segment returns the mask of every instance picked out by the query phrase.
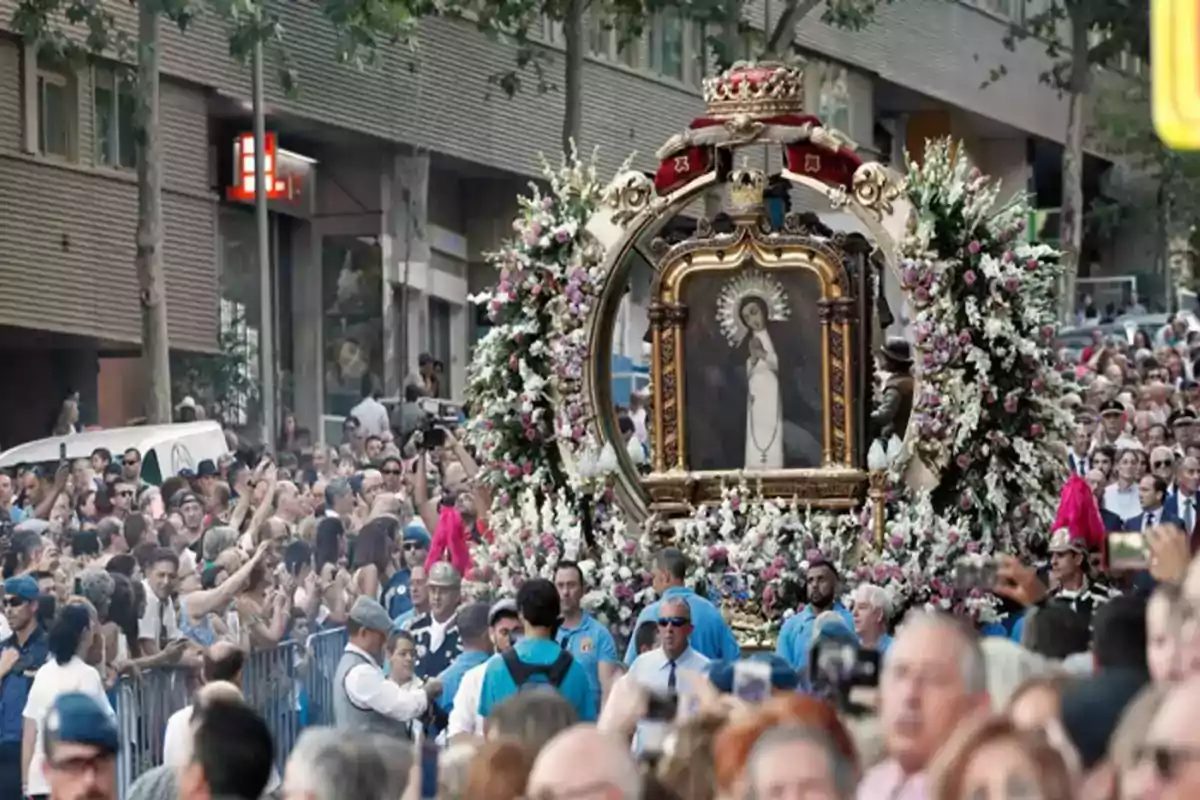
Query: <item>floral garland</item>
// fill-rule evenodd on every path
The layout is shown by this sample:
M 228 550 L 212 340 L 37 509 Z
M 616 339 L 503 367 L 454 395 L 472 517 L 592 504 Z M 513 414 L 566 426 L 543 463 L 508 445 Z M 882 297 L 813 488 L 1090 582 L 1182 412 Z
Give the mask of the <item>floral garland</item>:
M 916 312 L 912 325 L 919 392 L 913 407 L 914 454 L 939 477 L 936 486 L 926 493 L 901 493 L 892 511 L 884 552 L 876 556 L 874 569 L 884 568 L 904 596 L 958 609 L 965 601 L 956 597 L 947 572 L 960 557 L 1005 552 L 1026 555 L 1032 542 L 1047 535 L 1054 518 L 1063 466 L 1057 443 L 1068 441 L 1073 423 L 1061 399 L 1068 388 L 1052 346 L 1056 330 L 1055 299 L 1063 269 L 1053 248 L 1020 240 L 1029 208 L 1021 197 L 997 209 L 999 186 L 971 166 L 961 147 L 944 140 L 930 143 L 922 163 L 910 162 L 907 189 L 916 217 L 901 245 L 901 282 Z M 983 600 L 965 599 L 971 614 L 986 616 Z
M 692 583 L 735 610 L 746 638 L 764 640 L 795 607 L 806 567 L 819 557 L 855 581 L 869 581 L 887 588 L 898 605 L 929 604 L 989 622 L 998 616 L 992 598 L 958 591 L 951 575 L 955 562 L 1000 551 L 1024 554 L 1033 538 L 1044 536 L 1053 520 L 1061 459 L 1052 447 L 1070 433 L 1071 421 L 1060 401 L 1067 388 L 1050 347 L 1055 331 L 1054 296 L 1062 271 L 1054 249 L 1019 241 L 1028 207 L 1018 200 L 997 209 L 998 187 L 972 168 L 961 150 L 944 141 L 931 144 L 922 163 L 910 163 L 906 190 L 915 210 L 914 226 L 901 244 L 901 281 L 916 312 L 913 323 L 920 394 L 914 401 L 912 448 L 901 461 L 917 457 L 939 476 L 935 488 L 917 493 L 894 481 L 883 549 L 877 551 L 869 532 L 869 507 L 856 514 L 818 513 L 789 501 L 752 499 L 749 485 L 727 487 L 722 503 L 675 521 L 674 543 L 691 558 Z M 551 577 L 560 560 L 580 560 L 589 587 L 584 606 L 621 635 L 628 636 L 639 609 L 651 599 L 648 555 L 660 546 L 654 525 L 634 531 L 603 491 L 594 505 L 595 550 L 586 549 L 574 494 L 584 488 L 559 457 L 560 442 L 577 453 L 595 447 L 584 423 L 588 411 L 578 389 L 589 345 L 584 322 L 603 284 L 603 253 L 583 229 L 603 195 L 593 169 L 572 158 L 545 173 L 551 190 L 521 198 L 515 239 L 489 258 L 501 272 L 497 290 L 479 297 L 495 326 L 476 347 L 468 392 L 475 414 L 469 434 L 497 500 L 492 512 L 493 544 L 476 547 L 476 590 L 507 595 L 530 575 Z
M 467 439 L 481 455 L 483 481 L 492 488 L 497 509 L 503 509 L 530 486 L 549 495 L 571 485 L 572 477 L 562 462 L 557 444 L 563 440 L 577 447 L 586 440 L 585 411 L 578 390 L 588 346 L 584 324 L 603 281 L 603 250 L 583 229 L 599 204 L 603 187 L 598 183 L 594 164 L 585 164 L 573 155 L 558 168 L 543 165 L 549 193 L 532 184 L 530 194 L 518 198 L 520 212 L 512 225 L 517 236 L 487 258 L 500 272 L 495 290 L 471 298 L 486 307 L 492 329 L 478 342 L 468 372 L 467 392 L 473 411 Z

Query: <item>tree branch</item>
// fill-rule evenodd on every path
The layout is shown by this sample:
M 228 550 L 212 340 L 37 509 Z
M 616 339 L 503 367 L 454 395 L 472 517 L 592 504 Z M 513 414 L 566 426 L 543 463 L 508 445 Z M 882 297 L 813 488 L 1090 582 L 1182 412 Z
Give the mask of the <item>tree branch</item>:
M 789 50 L 794 39 L 796 26 L 804 18 L 822 1 L 820 0 L 789 0 L 774 27 L 766 45 L 763 56 L 764 60 L 770 60 L 777 59 Z

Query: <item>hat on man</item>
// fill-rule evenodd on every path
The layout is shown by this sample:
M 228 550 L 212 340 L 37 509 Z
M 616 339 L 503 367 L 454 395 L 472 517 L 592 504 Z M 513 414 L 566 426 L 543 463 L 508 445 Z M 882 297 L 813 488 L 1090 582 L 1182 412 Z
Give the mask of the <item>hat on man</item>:
M 44 733 L 49 746 L 62 742 L 91 745 L 111 754 L 120 751 L 120 743 L 117 728 L 109 713 L 90 695 L 80 692 L 68 692 L 58 696 L 46 716 Z
M 361 594 L 356 600 L 349 613 L 349 619 L 363 628 L 381 633 L 388 634 L 392 631 L 393 622 L 384 608 L 378 601 Z
M 169 507 L 180 509 L 189 503 L 196 503 L 202 505 L 198 497 L 193 492 L 186 490 L 182 490 L 175 493 L 170 499 Z
M 219 474 L 216 464 L 210 459 L 202 459 L 197 466 L 196 474 L 198 478 L 213 477 Z
M 451 587 L 455 588 L 460 586 L 462 581 L 461 574 L 448 562 L 442 561 L 435 564 L 429 572 L 427 580 L 427 585 L 433 587 Z
M 793 691 L 799 686 L 799 675 L 784 659 L 773 653 L 756 653 L 746 660 L 765 663 L 770 667 L 770 680 L 771 688 L 776 691 Z M 708 677 L 714 688 L 723 695 L 733 693 L 737 661 L 728 660 L 714 662 L 709 666 Z
M 1106 401 L 1100 405 L 1099 411 L 1102 416 L 1115 413 L 1124 414 L 1126 410 L 1125 406 L 1121 402 L 1114 398 Z
M 1065 528 L 1060 528 L 1054 532 L 1051 538 L 1049 546 L 1049 552 L 1054 553 L 1075 552 L 1083 554 L 1087 554 L 1087 546 L 1085 540 L 1078 538 L 1073 538 L 1070 534 L 1069 530 Z
M 36 601 L 40 594 L 37 581 L 28 575 L 9 578 L 4 581 L 4 592 L 6 596 L 14 596 L 26 602 Z
M 912 361 L 911 346 L 907 340 L 900 338 L 890 338 L 879 350 L 880 355 L 887 361 L 895 365 L 906 366 L 911 365 Z
M 511 598 L 506 598 L 497 601 L 491 606 L 488 616 L 488 621 L 489 627 L 494 626 L 500 617 L 507 614 L 515 618 L 519 618 L 518 608 L 515 599 Z
M 1190 409 L 1185 408 L 1172 412 L 1168 419 L 1168 426 L 1173 428 L 1177 425 L 1190 425 L 1195 423 L 1197 419 L 1196 414 Z
M 403 533 L 403 541 L 408 542 L 415 542 L 423 549 L 428 550 L 431 545 L 431 538 L 424 526 L 418 523 L 411 523 L 405 527 Z

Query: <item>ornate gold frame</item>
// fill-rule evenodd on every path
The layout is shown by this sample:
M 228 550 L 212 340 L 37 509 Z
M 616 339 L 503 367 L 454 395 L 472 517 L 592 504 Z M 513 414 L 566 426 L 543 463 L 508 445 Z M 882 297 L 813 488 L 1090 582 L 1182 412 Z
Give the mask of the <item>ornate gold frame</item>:
M 723 484 L 747 479 L 765 496 L 793 498 L 814 506 L 848 508 L 860 503 L 867 475 L 855 466 L 854 367 L 852 355 L 857 304 L 843 260 L 846 256 L 830 244 L 794 232 L 766 233 L 756 224 L 739 224 L 732 234 L 714 236 L 707 230 L 667 251 L 658 263 L 658 274 L 652 286 L 651 320 L 653 341 L 652 384 L 654 395 L 654 473 L 643 479 L 654 510 L 670 513 L 687 505 L 720 499 Z M 815 273 L 820 281 L 822 298 L 818 306 L 822 335 L 822 464 L 820 468 L 767 471 L 692 471 L 688 469 L 684 339 L 688 310 L 680 299 L 687 279 L 706 273 L 735 271 L 750 264 L 766 272 L 804 270 Z
M 719 182 L 716 172 L 708 171 L 663 197 L 655 194 L 652 180 L 642 172 L 630 171 L 619 174 L 609 186 L 604 206 L 587 223 L 587 232 L 606 250 L 604 286 L 589 318 L 588 337 L 593 352 L 584 372 L 581 392 L 592 408 L 586 423 L 600 442 L 620 442 L 612 407 L 611 361 L 614 325 L 628 276 L 627 255 L 688 205 Z M 884 166 L 870 162 L 855 172 L 853 192 L 829 186 L 807 176 L 782 169 L 780 176 L 789 182 L 824 196 L 834 207 L 848 211 L 864 224 L 890 269 L 897 270 L 896 250 L 910 216 L 911 206 L 900 189 L 902 177 Z M 690 504 L 720 501 L 720 485 L 682 470 L 671 476 L 640 478 L 623 446 L 615 448 L 620 467 L 616 472 L 614 488 L 619 503 L 634 520 L 645 520 L 655 511 L 684 510 Z M 745 473 L 747 479 L 767 496 L 785 496 L 799 478 L 807 481 L 803 500 L 819 507 L 848 508 L 856 505 L 866 487 L 866 472 L 835 465 L 819 469 Z M 574 463 L 573 453 L 563 445 L 566 463 Z M 660 260 L 642 252 L 651 264 Z

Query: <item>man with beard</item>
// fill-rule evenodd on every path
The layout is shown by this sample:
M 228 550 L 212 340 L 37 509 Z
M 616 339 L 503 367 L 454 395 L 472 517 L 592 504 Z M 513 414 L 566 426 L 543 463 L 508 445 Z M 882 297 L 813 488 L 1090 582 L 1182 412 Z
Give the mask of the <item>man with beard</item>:
M 853 615 L 836 600 L 838 589 L 839 577 L 833 565 L 824 561 L 816 561 L 809 565 L 806 575 L 808 604 L 784 624 L 778 637 L 777 654 L 788 662 L 791 667 L 798 672 L 806 672 L 811 639 L 817 617 L 823 612 L 832 611 L 839 615 L 849 630 L 855 630 Z
M 461 596 L 461 575 L 449 562 L 438 562 L 432 566 L 428 573 L 429 612 L 414 619 L 409 628 L 416 644 L 417 653 L 415 669 L 416 675 L 425 680 L 438 676 L 461 654 L 462 648 L 458 629 L 455 620 Z

